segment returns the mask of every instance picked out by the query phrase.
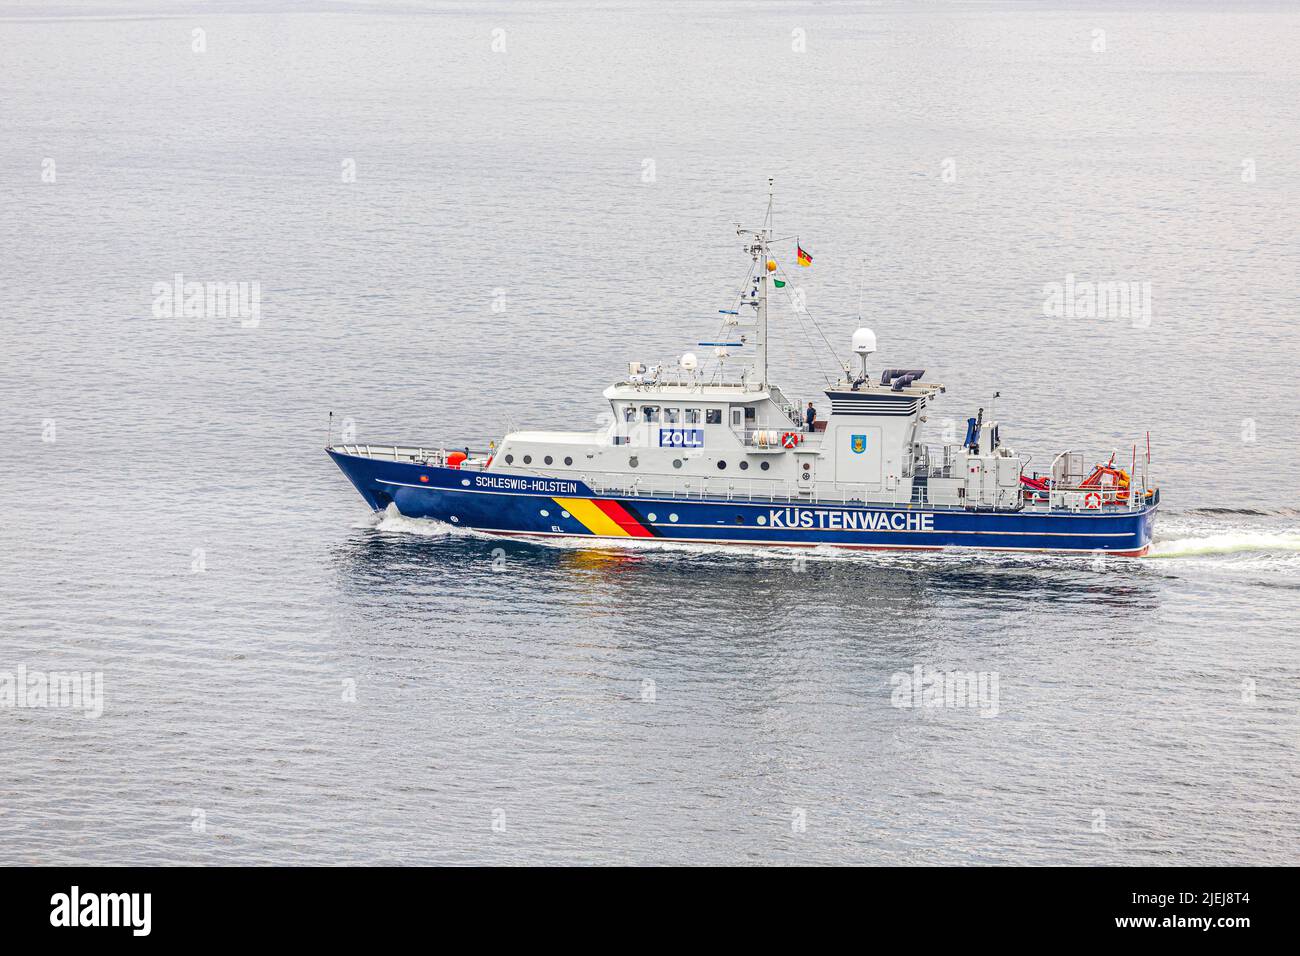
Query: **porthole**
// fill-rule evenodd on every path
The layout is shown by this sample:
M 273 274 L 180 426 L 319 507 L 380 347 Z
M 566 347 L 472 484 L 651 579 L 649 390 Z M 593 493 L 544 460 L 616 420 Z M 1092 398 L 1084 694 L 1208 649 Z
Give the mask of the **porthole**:
M 675 513 L 671 513 L 669 516 L 669 521 L 675 523 L 678 521 L 678 515 Z
M 720 470 L 725 470 L 727 466 L 726 460 L 719 460 L 717 463 L 717 468 Z
M 650 513 L 646 516 L 650 522 L 653 523 L 657 521 L 657 515 L 654 513 Z
M 449 520 L 453 523 L 459 523 L 459 519 L 458 516 L 452 515 Z
M 804 463 L 802 467 L 804 471 L 809 471 L 811 468 L 811 464 L 809 463 Z
M 563 463 L 567 466 L 572 466 L 573 462 L 571 457 L 566 456 Z
M 553 465 L 553 456 L 547 455 L 544 459 L 544 463 L 547 465 Z
M 769 470 L 771 464 L 767 461 L 761 461 L 760 466 L 761 470 Z
M 674 459 L 672 463 L 673 467 L 677 469 L 681 468 L 683 463 L 681 459 Z
M 758 525 L 766 525 L 766 517 L 761 515 L 756 518 Z
M 629 467 L 635 468 L 639 466 L 639 459 L 635 456 L 629 457 Z
M 566 510 L 563 510 L 561 513 L 562 517 L 566 519 L 570 517 L 570 513 Z
M 469 487 L 470 483 L 469 479 L 462 479 L 461 482 L 462 486 L 464 486 Z
M 742 460 L 739 464 L 740 470 L 748 470 L 749 466 L 749 461 Z
M 545 517 L 549 517 L 549 511 L 544 509 L 540 510 L 540 515 L 545 518 Z
M 531 455 L 525 455 L 523 458 L 523 463 L 527 465 L 532 463 L 532 459 Z
M 507 454 L 504 459 L 507 464 L 513 464 L 514 460 L 513 454 Z

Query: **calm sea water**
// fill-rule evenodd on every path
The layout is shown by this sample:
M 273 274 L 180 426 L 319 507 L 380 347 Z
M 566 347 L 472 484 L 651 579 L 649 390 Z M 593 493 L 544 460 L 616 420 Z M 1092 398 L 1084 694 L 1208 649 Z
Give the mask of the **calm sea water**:
M 0 342 L 1 672 L 83 670 L 103 676 L 103 713 L 0 706 L 0 863 L 1299 863 L 1300 507 L 1296 490 L 1300 15 L 1282 5 L 1173 6 L 611 3 L 597 5 L 0 3 Z M 623 549 L 504 543 L 397 516 L 375 519 L 322 453 L 329 410 L 365 441 L 484 442 L 511 426 L 594 427 L 604 387 L 632 360 L 668 360 L 708 333 L 745 267 L 732 226 L 762 213 L 767 175 L 777 177 L 777 223 L 816 257 L 801 275 L 810 311 L 843 353 L 860 309 L 881 340 L 880 364 L 923 368 L 950 389 L 931 418 L 932 438 L 997 392 L 1007 440 L 1042 463 L 1066 446 L 1129 459 L 1148 432 L 1165 503 L 1153 556 L 1139 561 L 1007 556 L 793 555 L 674 547 Z M 153 287 L 179 273 L 187 280 L 260 283 L 260 320 L 155 317 Z M 1150 319 L 1045 316 L 1043 287 L 1067 278 L 1150 283 Z M 995 707 L 895 707 L 914 668 L 983 673 Z M 794 393 L 816 388 L 819 358 L 787 311 L 776 319 L 779 379 Z

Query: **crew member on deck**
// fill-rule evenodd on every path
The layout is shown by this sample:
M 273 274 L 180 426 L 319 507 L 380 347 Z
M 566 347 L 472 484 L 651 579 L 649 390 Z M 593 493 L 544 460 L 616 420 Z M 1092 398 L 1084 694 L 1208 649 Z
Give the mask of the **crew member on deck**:
M 815 430 L 815 424 L 817 417 L 817 413 L 813 403 L 809 400 L 805 415 L 807 426 L 807 431 L 811 433 Z

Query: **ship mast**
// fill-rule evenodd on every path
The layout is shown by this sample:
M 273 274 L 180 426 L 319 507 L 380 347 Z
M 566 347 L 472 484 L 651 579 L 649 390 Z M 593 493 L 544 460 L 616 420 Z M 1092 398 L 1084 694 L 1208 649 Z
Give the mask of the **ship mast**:
M 762 229 L 755 230 L 737 228 L 738 235 L 753 237 L 748 249 L 757 267 L 755 305 L 757 310 L 756 325 L 756 371 L 760 389 L 767 389 L 768 357 L 768 332 L 769 246 L 772 238 L 774 191 L 774 178 L 768 177 L 769 201 Z

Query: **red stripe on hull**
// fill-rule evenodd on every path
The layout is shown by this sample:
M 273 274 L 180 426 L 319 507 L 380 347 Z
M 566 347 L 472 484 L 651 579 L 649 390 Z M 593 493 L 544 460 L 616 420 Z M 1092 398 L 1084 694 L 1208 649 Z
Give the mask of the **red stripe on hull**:
M 1124 551 L 1102 552 L 1108 554 L 1125 557 L 1142 557 L 1148 554 L 1150 546 L 1148 545 L 1136 551 Z

